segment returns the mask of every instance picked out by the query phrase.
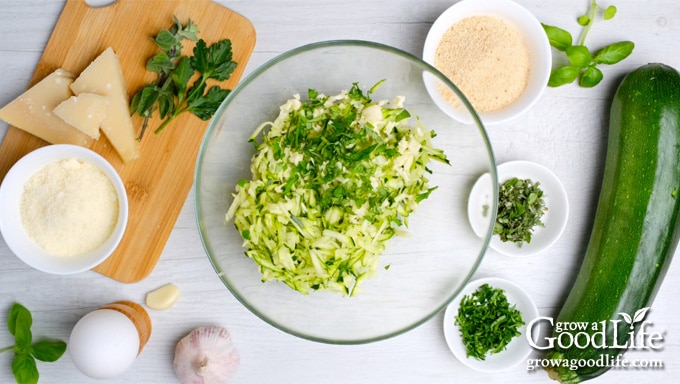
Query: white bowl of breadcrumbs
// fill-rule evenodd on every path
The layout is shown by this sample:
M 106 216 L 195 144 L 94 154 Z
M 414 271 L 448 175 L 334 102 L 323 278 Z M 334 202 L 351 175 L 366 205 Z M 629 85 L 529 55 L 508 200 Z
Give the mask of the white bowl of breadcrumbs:
M 523 114 L 533 106 L 546 88 L 552 64 L 551 50 L 549 42 L 541 24 L 531 12 L 511 0 L 463 0 L 450 7 L 435 20 L 427 36 L 422 59 L 435 67 L 457 86 L 478 114 L 484 125 L 497 125 L 511 120 Z M 434 84 L 427 84 L 431 95 L 443 109 L 453 117 L 465 123 L 474 123 L 462 106 L 462 101 L 450 92 L 443 92 L 441 87 Z

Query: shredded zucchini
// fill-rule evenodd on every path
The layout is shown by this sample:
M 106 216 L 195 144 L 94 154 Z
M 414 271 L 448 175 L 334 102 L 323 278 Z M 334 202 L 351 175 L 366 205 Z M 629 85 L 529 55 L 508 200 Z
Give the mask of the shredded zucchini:
M 437 187 L 429 187 L 426 175 L 431 172 L 427 167 L 430 158 L 449 164 L 443 151 L 432 146 L 431 140 L 435 135 L 403 107 L 404 97 L 397 97 L 391 101 L 373 102 L 370 96 L 380 82 L 365 94 L 355 82 L 351 88 L 333 96 L 327 96 L 310 89 L 306 102 L 297 94 L 281 106 L 278 117 L 257 127 L 250 139 L 256 150 L 251 163 L 252 179 L 239 181 L 233 194 L 234 200 L 226 215 L 226 222 L 232 221 L 242 237 L 246 255 L 258 263 L 263 282 L 273 279 L 283 282 L 293 289 L 306 294 L 313 290 L 333 290 L 349 296 L 357 293 L 361 282 L 376 272 L 379 256 L 385 249 L 386 241 L 407 225 L 407 216 Z

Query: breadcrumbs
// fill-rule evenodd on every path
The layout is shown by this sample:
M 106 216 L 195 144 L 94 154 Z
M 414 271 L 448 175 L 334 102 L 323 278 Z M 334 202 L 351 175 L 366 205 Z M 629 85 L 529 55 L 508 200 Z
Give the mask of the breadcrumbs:
M 491 112 L 506 107 L 516 100 L 527 86 L 530 68 L 529 64 L 530 56 L 526 45 L 518 29 L 504 20 L 493 16 L 472 16 L 455 23 L 443 36 L 435 55 L 435 66 L 459 88 L 478 112 Z M 447 96 L 453 104 L 458 103 L 450 92 Z

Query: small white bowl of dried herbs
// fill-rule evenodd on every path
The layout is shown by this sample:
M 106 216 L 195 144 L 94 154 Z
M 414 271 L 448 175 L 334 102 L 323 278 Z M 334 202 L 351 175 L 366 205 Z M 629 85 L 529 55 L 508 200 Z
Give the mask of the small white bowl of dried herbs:
M 526 337 L 527 325 L 539 315 L 537 308 L 529 295 L 522 288 L 507 280 L 499 278 L 482 278 L 469 283 L 449 305 L 445 311 L 443 328 L 447 345 L 457 359 L 470 368 L 485 372 L 499 372 L 513 367 L 526 360 L 532 351 Z
M 489 246 L 500 253 L 511 256 L 530 256 L 544 251 L 556 242 L 565 229 L 569 214 L 569 206 L 566 192 L 562 184 L 555 174 L 547 168 L 539 164 L 527 161 L 510 161 L 497 166 L 498 176 L 498 207 L 493 234 Z M 468 214 L 471 226 L 478 236 L 483 236 L 493 216 L 491 211 L 493 195 L 491 178 L 488 173 L 481 176 L 473 186 L 468 203 Z

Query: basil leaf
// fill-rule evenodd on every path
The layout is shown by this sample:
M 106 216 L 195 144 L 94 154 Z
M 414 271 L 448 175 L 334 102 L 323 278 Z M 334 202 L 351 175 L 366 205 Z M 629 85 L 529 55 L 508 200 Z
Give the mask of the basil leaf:
M 37 342 L 32 345 L 33 356 L 37 359 L 41 361 L 48 362 L 53 362 L 58 360 L 62 356 L 66 349 L 66 343 L 62 341 L 41 340 Z
M 541 24 L 549 40 L 551 46 L 561 51 L 565 51 L 566 48 L 572 45 L 573 38 L 571 34 L 567 31 L 558 27 L 548 25 L 544 24 Z
M 617 8 L 613 5 L 609 5 L 604 11 L 603 16 L 604 20 L 608 20 L 612 19 L 615 15 L 617 11 Z
M 578 24 L 582 26 L 587 26 L 591 21 L 590 17 L 587 15 L 581 15 L 577 20 Z
M 579 81 L 579 86 L 587 88 L 593 87 L 600 83 L 603 78 L 603 74 L 597 67 L 593 66 L 589 66 L 583 73 Z
M 10 310 L 10 314 L 8 318 L 8 328 L 10 332 L 15 338 L 15 343 L 17 347 L 24 348 L 31 346 L 32 336 L 31 332 L 32 320 L 32 316 L 29 310 L 19 303 L 14 303 Z
M 563 66 L 552 71 L 548 82 L 548 86 L 553 87 L 558 87 L 567 84 L 571 83 L 577 79 L 580 73 L 581 68 L 573 66 Z
M 15 335 L 16 326 L 17 322 L 17 318 L 20 312 L 27 309 L 18 303 L 14 303 L 10 310 L 8 318 L 8 329 L 11 335 Z
M 634 48 L 634 43 L 631 41 L 622 41 L 620 42 L 614 43 L 603 48 L 595 55 L 593 61 L 598 64 L 605 64 L 610 65 L 615 64 L 623 60 L 629 56 L 632 52 Z
M 570 62 L 573 66 L 580 67 L 585 67 L 589 65 L 592 59 L 592 57 L 587 47 L 581 45 L 576 46 L 570 46 L 566 48 L 565 52 Z
M 19 354 L 13 359 L 11 368 L 17 383 L 26 384 L 37 384 L 39 379 L 39 374 L 37 368 L 35 359 L 31 355 L 27 354 Z

